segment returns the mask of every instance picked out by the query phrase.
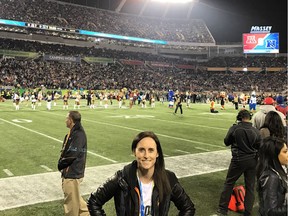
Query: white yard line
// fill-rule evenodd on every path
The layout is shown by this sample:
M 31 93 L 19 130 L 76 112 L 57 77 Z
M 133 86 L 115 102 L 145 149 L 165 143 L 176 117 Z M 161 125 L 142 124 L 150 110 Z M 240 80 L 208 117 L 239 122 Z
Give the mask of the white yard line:
M 207 152 L 211 150 L 199 147 L 193 147 L 196 149 L 204 151 L 208 151 Z
M 210 146 L 222 149 L 225 149 L 225 147 L 212 144 L 201 142 L 193 140 L 186 139 L 178 137 L 166 135 L 167 134 L 156 133 L 158 137 L 159 136 L 166 137 L 166 138 L 178 140 L 193 143 L 203 145 Z M 94 121 L 92 120 L 82 119 L 85 121 L 91 122 L 99 124 L 106 125 L 114 127 L 116 127 L 124 129 L 131 130 L 139 132 L 145 131 L 141 129 L 134 128 L 118 125 L 105 122 Z
M 54 171 L 52 169 L 44 165 L 40 165 L 40 167 L 41 167 L 47 171 L 52 172 L 50 171 Z
M 190 152 L 177 149 L 175 151 L 187 154 L 190 154 Z
M 203 128 L 207 128 L 215 130 L 222 130 L 226 131 L 228 130 L 227 128 L 223 128 L 215 127 L 204 125 L 193 124 L 184 122 L 182 122 L 179 124 L 184 125 L 191 126 L 195 126 L 199 128 L 199 127 Z M 153 120 L 165 122 L 166 122 L 175 124 L 180 123 L 179 122 L 167 120 L 159 119 L 154 118 L 152 119 L 147 118 L 147 120 Z
M 159 136 L 166 137 L 166 138 L 178 140 L 192 143 L 214 147 L 221 149 L 226 149 L 226 147 L 213 144 L 206 143 L 198 141 L 186 139 L 178 137 L 166 135 L 167 134 L 156 133 L 158 137 Z M 82 121 L 92 122 L 93 123 L 110 126 L 112 127 L 116 127 L 118 128 L 130 130 L 140 132 L 144 131 L 143 129 L 133 128 L 120 125 L 112 124 L 113 123 L 102 122 L 98 121 L 90 120 L 83 118 Z M 63 116 L 63 117 L 65 116 L 53 113 L 48 113 L 50 114 L 59 116 Z
M 4 119 L 0 118 L 1 121 L 5 122 L 10 124 L 21 128 L 26 130 L 30 132 L 32 132 L 45 137 L 61 143 L 62 143 L 64 142 L 60 140 L 43 133 L 28 128 L 15 123 L 8 121 Z M 111 159 L 98 154 L 94 153 L 90 151 L 88 151 L 86 152 L 92 155 L 96 156 L 109 161 L 115 163 L 117 163 L 117 161 Z
M 14 176 L 14 175 L 11 171 L 7 169 L 3 169 L 3 173 L 4 172 L 8 175 L 6 176 L 12 177 L 10 176 Z

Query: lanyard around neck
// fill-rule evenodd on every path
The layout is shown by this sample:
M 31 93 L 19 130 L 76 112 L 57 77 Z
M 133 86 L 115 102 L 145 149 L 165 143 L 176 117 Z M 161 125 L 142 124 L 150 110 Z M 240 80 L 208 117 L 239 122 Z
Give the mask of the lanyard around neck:
M 141 216 L 145 216 L 145 209 L 143 196 L 142 183 L 139 178 L 138 174 L 137 172 L 137 177 L 139 186 L 140 194 L 140 214 Z M 153 194 L 154 182 L 154 181 L 152 181 L 152 192 Z M 151 200 L 152 202 L 152 199 Z

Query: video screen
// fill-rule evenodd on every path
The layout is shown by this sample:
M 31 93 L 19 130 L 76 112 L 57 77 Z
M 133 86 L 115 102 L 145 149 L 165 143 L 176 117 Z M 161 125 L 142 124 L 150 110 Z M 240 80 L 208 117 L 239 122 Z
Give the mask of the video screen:
M 243 36 L 243 52 L 244 54 L 251 53 L 259 54 L 266 53 L 279 53 L 279 33 L 244 33 Z

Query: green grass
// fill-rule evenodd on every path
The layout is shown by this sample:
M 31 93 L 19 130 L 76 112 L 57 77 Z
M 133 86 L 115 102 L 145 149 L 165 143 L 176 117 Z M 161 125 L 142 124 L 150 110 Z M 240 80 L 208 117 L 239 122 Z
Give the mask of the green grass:
M 132 109 L 119 109 L 115 100 L 114 107 L 90 109 L 86 105 L 86 101 L 82 101 L 82 106 L 80 111 L 82 115 L 82 123 L 86 131 L 88 140 L 88 150 L 107 158 L 120 162 L 129 162 L 134 159 L 131 155 L 131 141 L 139 131 L 149 130 L 154 131 L 159 137 L 165 155 L 172 156 L 184 155 L 186 151 L 192 154 L 210 151 L 216 151 L 225 149 L 223 139 L 229 127 L 234 123 L 237 113 L 230 103 L 225 111 L 221 111 L 218 104 L 219 114 L 210 114 L 208 104 L 191 104 L 191 109 L 183 105 L 184 115 L 173 115 L 174 110 L 167 108 L 168 104 L 157 103 L 154 110 L 148 106 L 145 110 L 135 105 Z M 44 165 L 56 171 L 59 154 L 64 136 L 69 131 L 65 126 L 65 117 L 68 111 L 62 109 L 62 101 L 59 101 L 57 107 L 53 106 L 51 112 L 45 109 L 45 102 L 34 111 L 30 109 L 30 102 L 27 106 L 20 105 L 20 110 L 16 111 L 10 100 L 0 104 L 0 129 L 1 133 L 0 154 L 1 161 L 0 170 L 8 169 L 16 176 L 36 174 L 48 172 L 39 166 Z M 179 180 L 195 204 L 198 216 L 208 216 L 216 212 L 220 193 L 226 176 L 226 171 L 207 174 L 183 178 Z M 38 204 L 4 211 L 0 211 L 0 215 L 38 215 L 63 215 L 62 200 Z M 108 160 L 88 154 L 87 167 L 112 164 Z M 108 216 L 115 216 L 112 200 L 104 206 Z M 170 215 L 177 215 L 176 210 L 172 203 Z M 0 178 L 9 178 L 5 172 L 0 172 Z M 231 211 L 230 215 L 240 215 Z M 253 215 L 256 215 L 257 208 L 255 207 Z M 70 108 L 72 108 L 72 100 L 70 100 Z M 32 122 L 25 122 L 25 120 L 32 120 Z

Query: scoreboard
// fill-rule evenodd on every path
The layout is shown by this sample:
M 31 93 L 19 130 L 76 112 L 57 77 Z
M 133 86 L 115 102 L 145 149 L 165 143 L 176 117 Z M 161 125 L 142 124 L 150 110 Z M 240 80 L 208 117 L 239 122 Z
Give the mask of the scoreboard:
M 279 53 L 279 33 L 245 33 L 242 35 L 243 41 L 243 53 L 246 54 L 252 53 L 256 54 L 271 53 Z

